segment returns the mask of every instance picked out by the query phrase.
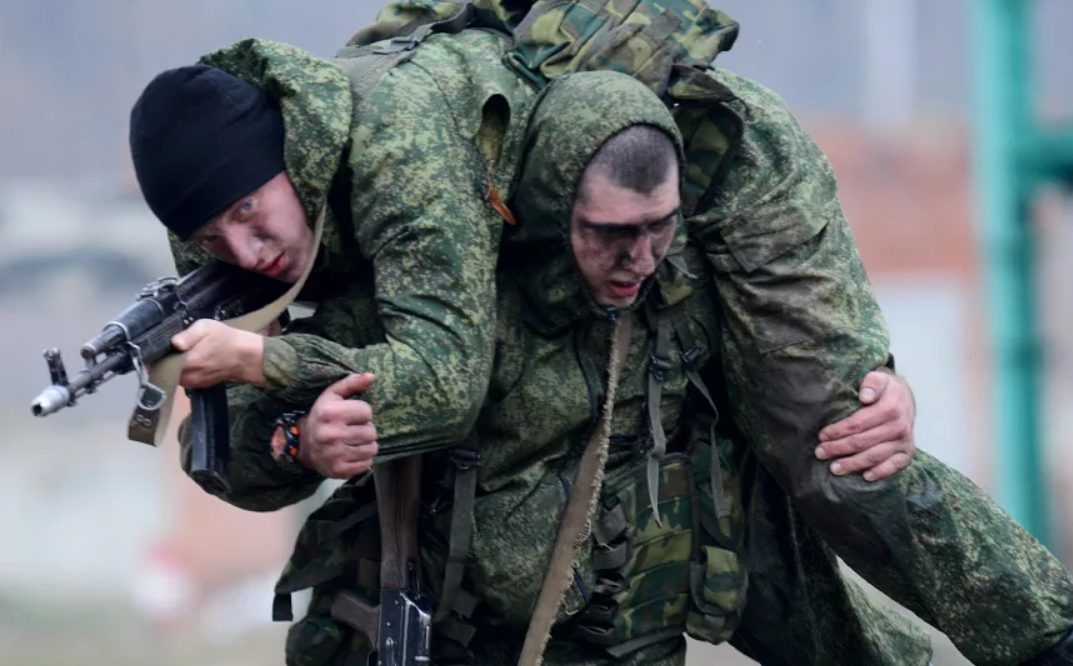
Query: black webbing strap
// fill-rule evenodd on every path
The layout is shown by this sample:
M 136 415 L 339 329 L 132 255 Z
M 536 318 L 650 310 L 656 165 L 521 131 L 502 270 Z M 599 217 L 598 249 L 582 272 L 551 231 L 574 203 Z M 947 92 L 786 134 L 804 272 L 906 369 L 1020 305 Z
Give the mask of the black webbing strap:
M 434 618 L 434 623 L 440 623 L 448 619 L 459 599 L 465 567 L 471 544 L 474 520 L 474 508 L 480 455 L 478 439 L 474 431 L 464 443 L 450 452 L 449 457 L 454 467 L 453 494 L 448 553 L 443 587 Z
M 724 490 L 719 462 L 716 434 L 719 413 L 714 401 L 699 372 L 698 361 L 700 349 L 686 319 L 683 302 L 671 307 L 662 315 L 671 322 L 682 348 L 681 357 L 683 368 L 689 381 L 702 395 L 712 409 L 712 420 L 710 428 L 711 459 L 709 472 L 712 497 L 717 516 L 721 518 L 729 516 L 729 511 Z
M 663 310 L 657 310 L 655 305 L 649 305 L 649 325 L 654 322 L 656 327 L 656 337 L 655 348 L 651 354 L 646 398 L 647 406 L 647 413 L 652 441 L 652 447 L 648 454 L 646 473 L 650 505 L 653 518 L 658 526 L 662 528 L 662 522 L 658 506 L 660 465 L 666 452 L 667 440 L 661 417 L 662 386 L 671 367 L 669 355 L 670 351 L 672 330 L 671 325 Z M 649 299 L 648 303 L 652 304 L 655 299 Z

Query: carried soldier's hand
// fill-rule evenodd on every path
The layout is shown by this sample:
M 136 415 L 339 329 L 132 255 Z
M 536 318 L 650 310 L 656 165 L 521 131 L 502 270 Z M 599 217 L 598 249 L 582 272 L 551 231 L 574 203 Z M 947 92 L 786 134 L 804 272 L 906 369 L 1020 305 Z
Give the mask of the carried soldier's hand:
M 369 469 L 378 450 L 376 429 L 372 422 L 373 415 L 371 406 L 367 402 L 351 398 L 368 390 L 375 383 L 375 376 L 369 373 L 351 375 L 331 385 L 318 397 L 300 429 L 299 458 L 304 465 L 327 477 L 337 479 L 348 479 L 363 473 Z
M 867 481 L 877 481 L 891 476 L 908 466 L 916 450 L 913 429 L 915 417 L 915 405 L 911 389 L 903 378 L 885 370 L 869 372 L 862 382 L 859 398 L 864 406 L 848 418 L 824 428 L 820 433 L 820 443 L 815 454 L 822 460 L 835 459 L 830 467 L 832 474 L 843 475 L 862 472 Z
M 209 319 L 195 321 L 189 328 L 172 337 L 171 345 L 186 355 L 179 384 L 186 389 L 207 388 L 223 382 L 234 382 L 258 385 L 263 385 L 263 338 L 257 334 L 233 328 L 221 322 Z

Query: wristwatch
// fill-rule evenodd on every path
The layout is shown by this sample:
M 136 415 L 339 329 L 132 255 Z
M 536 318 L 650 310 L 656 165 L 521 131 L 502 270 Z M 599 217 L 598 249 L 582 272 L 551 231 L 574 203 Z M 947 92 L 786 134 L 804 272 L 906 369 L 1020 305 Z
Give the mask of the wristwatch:
M 281 466 L 291 468 L 302 465 L 299 460 L 300 442 L 300 435 L 299 420 L 305 416 L 305 412 L 294 411 L 283 414 L 277 418 L 270 442 L 271 454 L 274 460 Z

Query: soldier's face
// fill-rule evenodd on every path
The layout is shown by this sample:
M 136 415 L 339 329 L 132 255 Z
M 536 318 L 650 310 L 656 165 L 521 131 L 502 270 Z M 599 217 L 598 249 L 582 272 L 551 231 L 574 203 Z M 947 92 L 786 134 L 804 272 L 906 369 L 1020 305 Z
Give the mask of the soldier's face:
M 643 194 L 617 185 L 601 173 L 585 174 L 579 196 L 572 210 L 570 233 L 572 249 L 578 266 L 595 300 L 601 305 L 618 308 L 628 308 L 636 299 L 645 280 L 652 276 L 667 254 L 680 218 L 680 198 L 677 165 L 668 170 L 666 181 L 650 194 Z
M 197 244 L 218 259 L 284 282 L 296 283 L 315 254 L 312 247 L 313 233 L 307 222 L 307 217 L 291 181 L 285 172 L 281 172 L 195 232 L 188 241 Z

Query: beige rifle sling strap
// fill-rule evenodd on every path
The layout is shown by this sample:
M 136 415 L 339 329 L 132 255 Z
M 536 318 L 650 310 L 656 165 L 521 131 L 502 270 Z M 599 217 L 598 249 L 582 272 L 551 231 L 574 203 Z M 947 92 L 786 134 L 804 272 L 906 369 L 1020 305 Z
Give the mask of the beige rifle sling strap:
M 159 407 L 149 410 L 139 405 L 135 408 L 128 425 L 128 440 L 159 446 L 167 430 L 178 384 L 186 354 L 172 354 L 160 360 L 149 373 L 148 380 L 165 393 L 166 397 Z M 280 298 L 260 309 L 223 322 L 236 329 L 253 332 L 262 330 L 279 317 L 294 300 L 303 287 L 312 269 L 317 252 L 313 252 L 302 276 Z M 314 225 L 313 248 L 319 248 L 327 207 L 323 207 Z
M 611 347 L 606 397 L 599 425 L 594 431 L 582 457 L 560 528 L 548 572 L 543 583 L 518 662 L 519 666 L 540 666 L 550 633 L 566 590 L 570 584 L 579 548 L 589 536 L 591 529 L 591 520 L 601 488 L 608 451 L 611 422 L 620 375 L 628 355 L 630 335 L 632 330 L 632 315 L 626 313 L 615 328 Z

